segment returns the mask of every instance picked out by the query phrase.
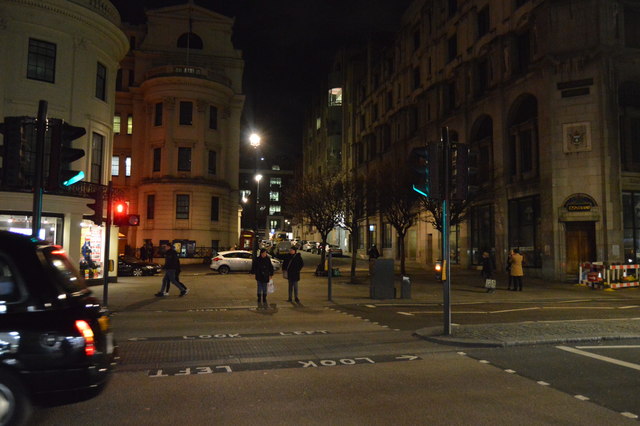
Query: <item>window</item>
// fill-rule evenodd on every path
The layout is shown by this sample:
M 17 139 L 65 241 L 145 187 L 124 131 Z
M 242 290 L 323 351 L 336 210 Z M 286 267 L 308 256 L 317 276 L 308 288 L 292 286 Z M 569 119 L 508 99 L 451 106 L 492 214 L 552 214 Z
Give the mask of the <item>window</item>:
M 217 107 L 213 106 L 210 106 L 209 111 L 209 129 L 214 129 L 214 130 L 218 128 L 218 111 Z
M 119 156 L 113 156 L 112 159 L 112 176 L 119 176 L 120 158 Z
M 155 194 L 148 194 L 147 197 L 147 203 L 146 218 L 149 219 L 154 219 L 155 217 Z
M 122 69 L 118 69 L 117 71 L 116 80 L 116 91 L 123 91 L 123 71 Z
M 619 86 L 618 93 L 618 99 L 620 115 L 619 121 L 620 131 L 620 150 L 622 167 L 624 171 L 640 172 L 640 146 L 637 142 L 640 138 L 640 82 L 628 81 L 623 83 Z
M 479 97 L 483 95 L 487 92 L 489 84 L 489 63 L 487 58 L 481 58 L 476 64 L 475 83 L 476 81 L 475 90 L 475 96 Z
M 637 263 L 640 259 L 640 193 L 636 192 L 622 192 L 623 210 L 624 236 L 624 260 L 630 263 Z
M 321 119 L 320 117 L 316 117 L 316 130 L 319 130 L 321 127 Z
M 478 12 L 477 19 L 477 26 L 478 38 L 480 38 L 489 32 L 490 28 L 490 10 L 488 4 Z
M 104 136 L 97 133 L 93 133 L 92 140 L 91 170 L 91 182 L 100 184 L 102 179 L 103 152 L 104 140 Z
M 219 219 L 219 197 L 211 197 L 211 221 L 218 221 Z
M 198 49 L 199 50 L 203 49 L 203 42 L 201 38 L 197 35 L 191 32 L 185 33 L 180 36 L 177 41 L 177 47 L 180 48 Z
M 271 170 L 277 171 L 281 170 L 279 165 L 272 165 Z
M 539 234 L 540 230 L 540 224 L 542 219 L 540 215 L 540 197 L 536 195 L 531 197 L 509 200 L 508 210 L 509 218 L 509 249 L 519 248 L 526 261 L 525 267 L 541 267 L 541 253 L 539 249 L 541 239 Z
M 191 171 L 191 148 L 180 147 L 178 150 L 178 171 Z
M 176 219 L 189 219 L 189 206 L 190 196 L 187 194 L 177 194 L 176 197 Z
M 530 32 L 526 31 L 516 37 L 516 52 L 515 50 L 517 61 L 515 65 L 516 66 L 515 73 L 523 73 L 527 71 L 529 67 L 531 60 L 532 56 L 531 43 Z
M 280 213 L 281 211 L 281 206 L 279 205 L 270 205 L 269 208 L 269 215 L 273 215 L 276 213 Z
M 162 126 L 163 122 L 163 102 L 159 102 L 155 104 L 154 127 L 155 126 Z
M 127 134 L 130 135 L 132 134 L 133 130 L 133 117 L 132 115 L 128 115 L 127 120 Z
M 482 258 L 482 254 L 485 250 L 491 254 L 495 245 L 494 218 L 493 208 L 490 204 L 471 208 L 469 216 L 470 230 L 471 258 L 472 264 L 477 265 L 481 264 Z
M 276 202 L 280 201 L 279 192 L 277 191 L 270 191 L 269 196 L 270 201 L 276 201 Z
M 416 51 L 419 49 L 421 40 L 420 31 L 419 29 L 415 29 L 413 33 L 413 50 Z
M 456 13 L 458 9 L 458 1 L 456 0 L 448 0 L 448 16 L 451 17 L 456 14 Z
M 22 296 L 18 282 L 12 270 L 14 265 L 10 265 L 8 257 L 5 260 L 4 253 L 0 258 L 0 303 L 6 308 L 6 304 L 9 303 L 18 302 Z
M 208 150 L 208 173 L 211 174 L 216 174 L 217 169 L 216 165 L 217 161 L 217 155 L 216 151 L 212 150 Z
M 415 67 L 413 71 L 413 87 L 414 89 L 418 89 L 419 88 L 421 84 L 421 80 L 420 69 L 419 67 Z
M 270 185 L 273 186 L 280 186 L 282 185 L 282 181 L 280 177 L 274 177 L 270 178 Z
M 179 125 L 192 125 L 192 121 L 193 103 L 186 101 L 181 101 L 179 107 Z
M 342 99 L 343 93 L 342 88 L 333 88 L 329 90 L 328 102 L 328 106 L 341 106 L 342 104 Z
M 389 223 L 384 223 L 383 226 L 383 235 L 382 248 L 392 248 L 392 225 Z
M 130 156 L 127 156 L 125 159 L 125 175 L 126 177 L 130 177 L 131 175 L 131 166 L 132 160 Z
M 628 7 L 624 7 L 624 19 L 625 41 L 625 46 L 632 48 L 640 48 L 640 27 L 637 22 L 640 22 L 640 10 L 634 10 Z
M 35 39 L 29 39 L 29 45 L 27 69 L 27 78 L 51 83 L 55 83 L 56 44 L 51 43 Z
M 116 114 L 115 116 L 114 114 L 113 125 L 113 130 L 115 134 L 120 134 L 121 130 L 121 118 L 120 114 Z
M 102 100 L 106 100 L 106 80 L 107 76 L 106 67 L 102 64 L 98 62 L 97 64 L 96 81 L 96 90 L 95 95 L 98 99 Z
M 447 63 L 452 61 L 456 58 L 458 53 L 457 48 L 457 36 L 455 33 L 453 36 L 448 39 L 448 48 L 447 52 L 448 54 L 447 59 Z
M 510 121 L 509 132 L 509 151 L 510 173 L 512 182 L 521 181 L 538 177 L 538 141 L 536 119 L 537 121 L 537 100 L 529 95 L 527 98 L 521 101 L 517 109 L 512 113 L 513 117 Z
M 158 172 L 160 171 L 161 163 L 161 148 L 154 148 L 153 151 L 153 166 L 152 171 L 154 172 Z

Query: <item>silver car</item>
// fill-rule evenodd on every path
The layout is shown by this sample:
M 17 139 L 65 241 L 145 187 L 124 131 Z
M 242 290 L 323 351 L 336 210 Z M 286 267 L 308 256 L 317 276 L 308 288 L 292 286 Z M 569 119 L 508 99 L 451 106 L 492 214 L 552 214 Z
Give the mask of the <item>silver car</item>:
M 212 270 L 217 271 L 221 274 L 226 274 L 230 272 L 250 272 L 252 265 L 252 252 L 241 250 L 234 250 L 232 251 L 224 251 L 220 252 L 215 256 L 212 259 L 210 267 Z M 276 271 L 281 268 L 281 261 L 270 257 L 273 266 Z

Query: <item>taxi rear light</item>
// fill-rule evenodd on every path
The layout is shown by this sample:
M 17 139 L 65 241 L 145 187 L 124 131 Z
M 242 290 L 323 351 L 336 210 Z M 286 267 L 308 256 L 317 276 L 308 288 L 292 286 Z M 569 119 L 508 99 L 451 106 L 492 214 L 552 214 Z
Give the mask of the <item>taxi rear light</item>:
M 85 341 L 85 354 L 88 356 L 93 356 L 95 353 L 95 342 L 94 335 L 93 331 L 88 323 L 84 320 L 77 320 L 75 323 L 76 328 L 81 334 Z
M 224 259 L 221 257 L 216 257 L 212 260 L 215 261 L 220 261 Z

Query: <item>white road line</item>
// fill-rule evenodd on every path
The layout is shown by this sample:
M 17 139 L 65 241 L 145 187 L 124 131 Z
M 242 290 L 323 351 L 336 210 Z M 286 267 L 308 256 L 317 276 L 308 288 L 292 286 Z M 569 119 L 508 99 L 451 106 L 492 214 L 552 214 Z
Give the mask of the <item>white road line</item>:
M 619 309 L 627 309 L 636 308 L 640 307 L 639 305 L 631 305 L 627 306 L 619 307 Z
M 364 305 L 365 307 L 372 308 L 376 308 L 376 305 Z
M 589 401 L 590 399 L 591 398 L 581 395 L 575 395 L 574 397 L 577 399 L 584 401 Z
M 461 352 L 457 352 L 457 354 L 462 356 L 466 356 L 466 352 L 459 351 Z
M 578 349 L 565 346 L 556 346 L 556 348 L 569 352 L 603 361 L 606 362 L 640 371 L 640 365 L 638 364 L 628 362 L 609 357 L 599 355 L 584 351 Z
M 624 349 L 631 349 L 640 348 L 640 345 L 617 345 L 601 346 L 596 345 L 592 346 L 576 346 L 576 348 L 585 349 L 619 349 L 617 348 Z
M 565 310 L 572 309 L 578 309 L 599 310 L 612 310 L 619 309 L 616 307 L 597 307 L 581 306 L 577 306 L 565 307 L 567 306 L 558 307 L 548 306 L 550 307 L 544 306 L 546 307 L 542 307 L 542 309 L 561 309 Z
M 486 360 L 479 360 L 480 363 L 486 364 L 490 364 L 490 361 Z
M 534 310 L 538 310 L 542 308 L 538 307 L 532 307 L 530 308 L 511 309 L 507 310 L 491 311 L 490 313 L 494 314 L 497 313 L 514 312 L 523 311 Z
M 413 313 L 403 312 L 396 312 L 399 314 L 409 316 L 414 316 L 414 314 Z
M 508 369 L 504 370 L 504 371 L 510 374 L 515 374 L 516 372 L 516 371 L 511 369 Z
M 633 419 L 638 419 L 638 415 L 634 414 L 635 413 L 625 412 L 624 412 L 619 413 L 625 417 Z
M 537 384 L 544 386 L 549 386 L 550 384 L 548 382 L 542 381 L 538 381 Z
M 487 314 L 490 312 L 482 311 L 452 311 L 452 314 Z M 414 311 L 410 313 L 404 313 L 407 314 L 413 315 L 418 314 L 437 314 L 441 315 L 443 311 Z

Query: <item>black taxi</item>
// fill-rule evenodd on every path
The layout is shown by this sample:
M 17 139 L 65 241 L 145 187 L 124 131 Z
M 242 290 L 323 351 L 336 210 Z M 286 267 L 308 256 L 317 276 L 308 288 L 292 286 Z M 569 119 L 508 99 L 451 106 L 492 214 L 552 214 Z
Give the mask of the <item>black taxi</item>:
M 33 404 L 52 405 L 88 399 L 98 394 L 106 384 L 113 368 L 115 356 L 113 335 L 110 329 L 108 312 L 92 294 L 61 248 L 38 239 L 0 230 L 0 424 L 21 424 L 27 421 Z

